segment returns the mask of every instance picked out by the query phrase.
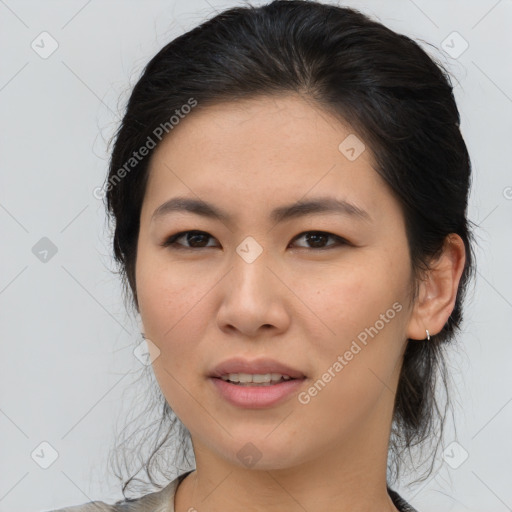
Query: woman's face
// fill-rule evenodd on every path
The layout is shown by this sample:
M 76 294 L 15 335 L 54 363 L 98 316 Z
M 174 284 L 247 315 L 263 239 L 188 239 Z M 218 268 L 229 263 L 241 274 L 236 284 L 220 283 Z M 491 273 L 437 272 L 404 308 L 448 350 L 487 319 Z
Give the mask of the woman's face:
M 230 102 L 200 110 L 200 105 L 177 125 L 155 150 L 142 209 L 136 261 L 136 280 L 139 308 L 145 335 L 160 351 L 152 366 L 166 400 L 190 432 L 197 456 L 214 456 L 225 463 L 271 469 L 290 467 L 332 452 L 348 454 L 377 440 L 385 453 L 396 386 L 412 313 L 410 294 L 412 276 L 404 220 L 398 203 L 373 167 L 372 155 L 350 129 L 296 95 Z M 243 374 L 292 374 L 295 378 L 276 384 L 242 386 L 214 377 L 241 369 Z M 177 204 L 156 211 L 165 203 L 178 197 L 208 203 L 209 207 L 186 209 Z M 233 357 L 240 359 L 232 368 L 215 369 Z M 191 230 L 201 232 L 180 236 L 164 245 L 174 235 Z M 267 366 L 245 367 L 265 360 Z M 218 219 L 210 211 L 222 212 Z

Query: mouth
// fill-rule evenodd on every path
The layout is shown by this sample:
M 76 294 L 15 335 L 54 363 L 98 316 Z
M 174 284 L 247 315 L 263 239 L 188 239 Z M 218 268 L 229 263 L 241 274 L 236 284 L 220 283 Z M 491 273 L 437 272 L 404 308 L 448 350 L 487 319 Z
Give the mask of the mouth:
M 229 374 L 225 374 L 220 377 L 222 380 L 239 386 L 270 386 L 285 382 L 292 380 L 297 380 L 297 378 L 292 377 L 278 373 L 257 374 L 241 373 L 233 373 Z
M 276 360 L 266 358 L 262 358 L 254 360 L 249 360 L 238 357 L 226 360 L 219 364 L 210 372 L 209 377 L 217 378 L 240 385 L 270 385 L 294 379 L 303 379 L 307 376 L 300 371 Z
M 218 378 L 213 377 L 210 379 L 213 385 L 213 389 L 217 392 L 220 397 L 235 407 L 245 409 L 259 409 L 268 408 L 280 405 L 297 393 L 303 388 L 306 378 L 290 378 L 286 379 L 277 373 L 276 379 L 265 382 L 242 382 L 235 380 L 231 381 L 229 375 L 222 376 Z M 268 378 L 267 374 L 252 374 L 251 377 L 258 379 L 258 377 Z M 241 378 L 239 373 L 236 378 Z
M 214 388 L 220 397 L 236 407 L 247 409 L 261 409 L 279 405 L 299 391 L 303 386 L 307 378 L 305 374 L 300 371 L 278 361 L 269 359 L 247 360 L 240 358 L 233 358 L 225 361 L 215 367 L 209 376 Z

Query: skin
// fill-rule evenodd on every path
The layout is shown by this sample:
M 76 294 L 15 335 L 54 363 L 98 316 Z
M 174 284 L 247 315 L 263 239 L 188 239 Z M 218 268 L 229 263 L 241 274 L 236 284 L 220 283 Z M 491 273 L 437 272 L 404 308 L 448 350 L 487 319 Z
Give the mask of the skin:
M 403 215 L 400 206 L 374 167 L 373 156 L 368 147 L 352 162 L 337 147 L 353 131 L 305 98 L 294 94 L 257 98 L 196 109 L 178 124 L 156 149 L 150 164 L 150 176 L 142 208 L 137 251 L 136 278 L 139 309 L 145 335 L 155 347 L 154 372 L 166 400 L 191 433 L 197 468 L 179 485 L 175 499 L 176 511 L 266 511 L 311 512 L 395 510 L 386 489 L 386 462 L 394 399 L 407 338 L 421 340 L 441 330 L 452 311 L 465 258 L 462 240 L 456 235 L 448 236 L 445 250 L 421 282 L 416 302 L 411 300 L 412 273 Z M 207 376 L 215 365 L 233 356 L 274 358 L 302 371 L 307 377 L 300 391 L 307 390 L 344 354 L 362 331 L 371 326 L 397 301 L 403 307 L 308 404 L 302 404 L 295 395 L 278 405 L 263 409 L 241 409 L 226 402 L 217 392 Z M 277 224 L 269 219 L 271 209 L 320 195 L 346 199 L 369 213 L 370 222 L 338 213 L 312 214 Z M 230 223 L 178 211 L 152 221 L 154 209 L 177 195 L 206 200 L 234 216 Z M 264 251 L 249 264 L 235 250 L 247 236 L 252 236 Z M 248 468 L 236 455 L 250 441 L 262 455 L 256 465 Z M 182 236 L 175 246 L 161 246 L 172 234 L 195 229 L 211 235 L 191 241 Z M 304 231 L 321 231 L 347 239 L 346 245 L 331 237 L 307 242 Z

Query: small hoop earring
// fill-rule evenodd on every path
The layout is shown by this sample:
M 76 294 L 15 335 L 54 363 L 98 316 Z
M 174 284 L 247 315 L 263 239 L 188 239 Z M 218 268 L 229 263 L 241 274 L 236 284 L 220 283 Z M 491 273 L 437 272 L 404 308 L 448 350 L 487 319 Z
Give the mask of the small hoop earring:
M 429 341 L 431 337 L 428 330 L 426 328 L 427 341 Z

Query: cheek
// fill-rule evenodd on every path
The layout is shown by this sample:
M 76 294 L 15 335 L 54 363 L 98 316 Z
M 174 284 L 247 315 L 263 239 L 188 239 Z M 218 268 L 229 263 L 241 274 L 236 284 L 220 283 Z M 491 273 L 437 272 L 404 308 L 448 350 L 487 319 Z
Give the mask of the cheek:
M 338 384 L 329 385 L 333 394 L 340 393 L 340 398 L 350 401 L 357 395 L 368 397 L 382 389 L 382 381 L 391 381 L 396 370 L 405 338 L 407 286 L 409 276 L 404 274 L 405 262 L 395 263 L 381 254 L 369 257 L 362 263 L 336 269 L 328 275 L 324 274 L 316 286 L 302 292 L 307 297 L 311 297 L 310 309 L 317 312 L 323 326 L 309 341 L 319 360 L 318 370 L 320 379 L 330 369 L 338 378 L 330 380 Z M 337 364 L 338 371 L 333 367 L 339 356 L 343 357 L 342 370 Z M 329 392 L 323 397 L 328 400 Z M 325 375 L 325 380 L 329 380 L 329 375 Z
M 193 371 L 200 367 L 199 355 L 201 351 L 199 345 L 204 329 L 204 323 L 208 318 L 208 313 L 203 309 L 209 305 L 204 299 L 210 286 L 198 284 L 195 279 L 191 282 L 189 275 L 182 272 L 170 272 L 154 266 L 141 266 L 138 275 L 139 280 L 137 288 L 139 299 L 140 313 L 146 337 L 158 347 L 159 352 L 152 364 L 155 377 L 166 400 L 178 417 L 187 419 L 187 422 L 204 421 L 200 416 L 201 412 L 191 406 L 190 396 L 200 395 L 195 387 L 199 384 Z M 199 415 L 196 420 L 194 414 Z M 188 417 L 192 414 L 192 420 Z
M 298 296 L 303 298 L 310 311 L 316 313 L 317 320 L 321 320 L 324 339 L 344 337 L 354 335 L 375 323 L 397 301 L 402 303 L 405 297 L 404 293 L 407 281 L 402 269 L 406 268 L 402 262 L 391 262 L 380 254 L 372 253 L 357 255 L 329 269 L 322 268 L 317 271 L 307 271 L 307 277 L 297 275 L 294 281 Z
M 196 345 L 201 338 L 205 323 L 211 315 L 206 309 L 212 306 L 207 299 L 209 290 L 212 286 L 209 279 L 203 279 L 195 273 L 181 271 L 177 268 L 170 271 L 167 264 L 142 258 L 138 262 L 137 275 L 137 289 L 140 313 L 146 336 L 160 349 L 160 354 L 153 364 L 156 373 L 164 368 L 171 373 L 178 371 L 184 366 L 193 364 L 192 360 L 197 354 L 198 349 Z
M 200 302 L 206 291 L 207 286 L 204 279 L 188 270 L 184 271 L 177 265 L 171 265 L 162 251 L 155 252 L 142 246 L 137 261 L 136 271 L 137 293 L 139 300 L 140 312 L 145 328 L 157 338 L 162 340 L 173 332 L 179 325 L 181 317 L 186 321 L 187 312 L 194 314 L 194 309 Z
M 312 428 L 304 427 L 305 436 L 315 433 L 308 442 L 314 443 L 319 428 L 323 428 L 325 436 L 344 436 L 351 432 L 355 435 L 364 418 L 375 410 L 381 400 L 392 401 L 399 368 L 405 308 L 397 285 L 388 278 L 379 279 L 378 273 L 360 272 L 354 270 L 343 278 L 330 283 L 322 292 L 316 293 L 316 302 L 312 309 L 318 310 L 323 321 L 334 333 L 324 330 L 321 335 L 310 337 L 308 351 L 315 360 L 315 374 L 311 381 L 311 385 L 299 399 L 298 409 L 302 415 L 302 420 Z M 327 410 L 329 419 L 328 424 L 319 427 L 317 419 L 326 417 Z

